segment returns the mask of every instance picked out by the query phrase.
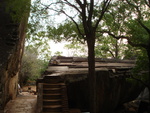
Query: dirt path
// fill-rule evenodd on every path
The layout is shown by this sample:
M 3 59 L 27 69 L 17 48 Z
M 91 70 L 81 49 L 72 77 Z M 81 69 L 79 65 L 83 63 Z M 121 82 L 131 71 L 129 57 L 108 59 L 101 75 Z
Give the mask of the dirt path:
M 36 113 L 35 110 L 36 109 L 37 95 L 34 95 L 33 91 L 34 93 L 35 91 L 35 86 L 31 86 L 31 90 L 29 92 L 28 87 L 24 87 L 22 90 L 23 92 L 18 95 L 17 98 L 8 102 L 5 108 L 4 113 Z

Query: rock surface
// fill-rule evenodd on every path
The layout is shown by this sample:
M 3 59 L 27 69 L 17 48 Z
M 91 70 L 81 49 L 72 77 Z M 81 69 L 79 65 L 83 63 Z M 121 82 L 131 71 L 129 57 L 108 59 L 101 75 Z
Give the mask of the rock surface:
M 25 17 L 21 19 L 23 20 L 19 22 L 14 22 L 11 15 L 7 12 L 6 13 L 6 8 L 8 4 L 4 3 L 7 1 L 5 0 L 0 0 L 0 109 L 3 110 L 7 102 L 12 99 L 16 98 L 16 96 L 18 92 L 18 81 L 20 68 L 21 62 L 24 46 L 25 35 L 25 31 L 27 23 L 27 20 L 28 16 L 23 16 Z

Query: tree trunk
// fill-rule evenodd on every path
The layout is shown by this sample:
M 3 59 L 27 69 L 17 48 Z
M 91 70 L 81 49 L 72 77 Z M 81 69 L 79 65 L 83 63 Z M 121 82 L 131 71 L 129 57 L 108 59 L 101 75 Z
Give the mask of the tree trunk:
M 118 40 L 116 40 L 115 49 L 116 47 L 115 54 L 115 59 L 118 59 L 118 51 L 119 53 L 118 44 Z
M 95 35 L 91 34 L 87 36 L 88 53 L 88 67 L 89 65 L 88 72 L 88 76 L 89 88 L 90 100 L 89 98 L 90 102 L 90 113 L 97 113 L 96 110 L 96 83 L 95 68 L 95 53 L 94 49 L 95 47 L 94 48 L 95 44 Z

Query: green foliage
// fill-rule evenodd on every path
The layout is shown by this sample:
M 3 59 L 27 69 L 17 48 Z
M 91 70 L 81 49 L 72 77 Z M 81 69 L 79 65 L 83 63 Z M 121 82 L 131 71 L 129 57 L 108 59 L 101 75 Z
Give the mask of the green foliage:
M 95 56 L 98 57 L 102 58 L 106 58 L 115 57 L 113 56 L 109 53 L 111 46 L 107 46 L 111 44 L 112 44 L 110 38 L 109 36 L 109 38 L 107 37 L 102 36 L 98 39 L 101 39 L 96 41 L 95 52 Z
M 141 53 L 140 51 L 140 55 L 138 55 L 138 56 L 135 68 L 133 70 L 133 77 L 137 79 L 138 80 L 142 81 L 143 83 L 148 85 L 149 81 L 149 62 L 147 54 L 145 50 L 144 49 Z
M 132 46 L 128 44 L 127 46 L 126 44 L 126 48 L 128 48 L 123 52 L 124 56 L 124 59 L 128 59 L 133 60 L 137 59 L 137 57 L 141 55 L 142 52 L 141 49 L 134 47 L 132 47 Z
M 124 3 L 121 1 L 116 1 L 118 2 L 114 2 L 110 5 L 108 10 L 105 14 L 103 19 L 104 19 L 103 27 L 104 25 L 105 27 L 105 28 L 109 30 L 115 34 L 116 35 L 120 35 L 120 32 L 117 31 L 120 31 L 125 32 L 124 29 L 124 24 L 123 24 L 125 21 L 125 17 L 130 17 L 130 14 L 126 12 L 126 11 L 125 7 L 129 5 L 122 4 Z
M 127 51 L 126 57 L 124 58 L 128 59 L 132 59 L 133 56 L 134 60 L 136 56 L 136 64 L 132 71 L 133 73 L 133 77 L 137 79 L 142 81 L 144 83 L 148 84 L 149 78 L 149 72 L 148 74 L 149 66 L 149 62 L 147 54 L 145 50 L 146 49 L 136 48 L 130 47 L 131 49 Z M 134 79 L 130 78 L 131 79 L 127 79 L 132 82 L 136 79 Z
M 57 51 L 54 53 L 54 56 L 61 56 L 63 52 Z
M 74 56 L 87 57 L 87 48 L 86 50 L 87 46 L 86 44 L 81 44 L 81 43 L 77 41 L 75 42 L 76 41 L 72 42 L 71 44 L 66 44 L 65 47 L 66 48 L 68 49 L 70 53 L 69 54 L 70 56 Z
M 128 28 L 127 33 L 127 34 L 132 36 L 131 41 L 132 41 L 137 44 L 141 44 L 142 43 L 146 44 L 149 40 L 149 35 L 146 30 L 142 27 L 141 26 L 137 21 L 133 20 L 129 20 L 127 24 L 126 22 L 127 30 Z M 147 21 L 143 21 L 143 24 L 147 26 L 150 26 L 150 20 L 145 20 Z
M 109 8 L 109 10 L 106 14 L 105 12 L 104 21 L 105 28 L 109 29 L 113 34 L 117 36 L 124 35 L 130 37 L 130 41 L 134 42 L 134 44 L 139 44 L 143 43 L 145 44 L 148 42 L 149 38 L 148 32 L 141 26 L 140 22 L 144 25 L 148 27 L 150 26 L 150 19 L 149 21 L 150 15 L 148 14 L 149 10 L 147 9 L 149 9 L 146 5 L 144 1 L 143 3 L 142 0 L 137 0 L 139 1 L 129 1 L 129 3 L 128 4 L 125 0 L 124 2 L 120 1 L 114 2 Z M 144 7 L 147 7 L 147 8 L 144 9 Z M 137 9 L 138 7 L 138 11 Z
M 45 35 L 47 34 L 43 31 L 40 31 L 36 33 L 33 34 L 35 35 L 27 34 L 30 35 L 30 38 L 26 38 L 26 48 L 28 49 L 32 48 L 36 48 L 38 53 L 37 57 L 38 55 L 38 59 L 39 57 L 42 61 L 43 60 L 49 61 L 51 54 L 49 43 L 49 37 L 48 39 Z
M 46 65 L 49 63 L 42 60 L 38 59 L 38 53 L 36 48 L 31 48 L 27 50 L 25 50 L 22 61 L 21 72 L 20 81 L 22 81 L 22 83 L 26 84 L 27 80 L 35 81 L 36 79 L 40 77 L 41 74 L 45 71 L 46 67 Z
M 136 66 L 134 70 L 133 71 L 136 78 L 142 81 L 148 81 L 148 73 L 140 74 L 142 72 L 148 72 L 149 68 L 149 64 L 148 51 L 146 51 L 147 47 L 149 47 L 149 43 L 150 37 L 149 38 L 150 32 L 149 33 L 150 27 L 150 21 L 149 8 L 143 0 L 135 0 L 131 1 L 130 0 L 126 1 L 119 1 L 113 2 L 113 4 L 109 7 L 109 11 L 106 13 L 105 14 L 103 26 L 104 24 L 105 28 L 104 26 L 105 31 L 107 29 L 109 32 L 117 37 L 122 38 L 127 38 L 129 43 L 132 45 L 130 46 L 128 45 L 126 50 L 124 51 L 125 57 L 125 58 L 130 59 L 138 58 L 137 59 Z
M 45 23 L 46 25 L 47 17 L 48 14 L 46 10 L 44 10 L 44 9 L 40 2 L 40 0 L 35 0 L 31 2 L 30 13 L 29 21 L 28 22 L 28 29 L 27 33 L 30 35 L 36 35 L 36 33 L 43 31 L 44 31 L 45 27 L 44 26 Z M 28 38 L 30 38 L 29 35 Z
M 148 71 L 149 67 L 149 62 L 148 57 L 146 51 L 142 49 L 141 53 L 140 51 L 138 56 L 137 59 L 136 66 L 134 70 L 135 73 L 137 73 L 141 71 Z
M 7 5 L 6 10 L 12 17 L 14 21 L 18 22 L 22 21 L 20 20 L 26 15 L 24 14 L 29 14 L 30 10 L 30 6 L 31 6 L 30 0 L 12 0 L 14 1 L 10 0 L 7 0 L 5 1 Z
M 50 59 L 51 53 L 49 43 L 49 38 L 46 37 L 46 29 L 44 24 L 46 23 L 47 19 L 47 14 L 48 14 L 46 10 L 43 10 L 43 6 L 41 5 L 40 0 L 35 0 L 31 2 L 30 13 L 30 17 L 29 17 L 27 33 L 26 38 L 26 48 L 28 49 L 33 48 L 37 48 L 38 54 L 39 55 L 37 55 L 39 59 L 48 61 Z
M 61 24 L 56 27 L 52 26 L 47 26 L 47 33 L 48 33 L 47 37 L 48 37 L 56 42 L 60 42 L 64 40 L 66 41 L 70 41 L 72 42 L 77 40 L 81 40 L 79 41 L 83 40 L 80 34 L 79 34 L 77 29 L 75 25 L 72 21 L 66 21 L 65 23 Z M 80 23 L 80 28 L 82 28 L 82 26 Z
M 123 59 L 126 55 L 125 56 L 125 51 L 129 50 L 128 49 L 127 44 L 126 45 L 125 40 L 118 40 L 108 35 L 104 36 L 106 35 L 104 35 L 100 36 L 96 41 L 95 48 L 95 55 L 96 57 L 105 58 L 121 59 Z

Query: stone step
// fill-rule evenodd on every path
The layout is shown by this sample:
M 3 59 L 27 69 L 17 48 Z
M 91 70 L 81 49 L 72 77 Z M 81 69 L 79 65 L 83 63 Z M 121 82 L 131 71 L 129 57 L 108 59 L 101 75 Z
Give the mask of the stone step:
M 55 99 L 51 100 L 43 100 L 43 105 L 62 105 L 62 100 L 60 99 Z
M 65 85 L 65 83 L 61 82 L 59 83 L 43 83 L 43 85 Z
M 43 96 L 52 96 L 59 95 L 63 95 L 60 93 L 51 93 L 53 94 L 49 93 L 43 93 Z
M 59 88 L 64 85 L 66 84 L 63 83 L 51 84 L 43 83 L 43 87 L 44 89 L 47 88 Z
M 62 110 L 62 106 L 60 105 L 45 105 L 47 106 L 43 106 L 43 112 L 61 112 Z
M 41 113 L 63 113 L 58 111 L 58 112 L 51 111 L 53 112 L 49 111 L 50 112 L 45 111 Z M 0 113 L 1 113 L 1 112 L 0 111 Z
M 43 90 L 61 90 L 61 88 L 43 88 Z
M 62 108 L 62 105 L 46 105 L 44 106 L 43 104 L 43 108 L 47 108 L 51 109 Z
M 59 83 L 64 81 L 62 79 L 59 75 L 58 77 L 56 73 L 54 76 L 45 76 L 44 79 L 44 83 Z
M 67 103 L 63 102 L 67 99 L 64 99 L 67 97 L 63 95 L 66 95 L 64 88 L 65 88 L 65 83 L 58 79 L 60 79 L 60 76 L 57 76 L 53 78 L 53 76 L 46 76 L 48 77 L 44 77 L 46 78 L 45 83 L 43 83 L 43 113 L 67 113 L 65 109 L 68 109 L 67 105 L 66 107 Z M 49 82 L 50 81 L 52 82 Z
M 43 98 L 44 100 L 49 99 L 61 99 L 62 98 L 62 94 L 43 94 Z
M 44 102 L 54 102 L 61 101 L 61 99 L 47 99 L 45 100 L 43 99 Z
M 61 93 L 61 91 L 62 93 L 61 88 L 44 88 L 43 91 L 44 94 L 52 93 L 50 94 L 57 93 Z

